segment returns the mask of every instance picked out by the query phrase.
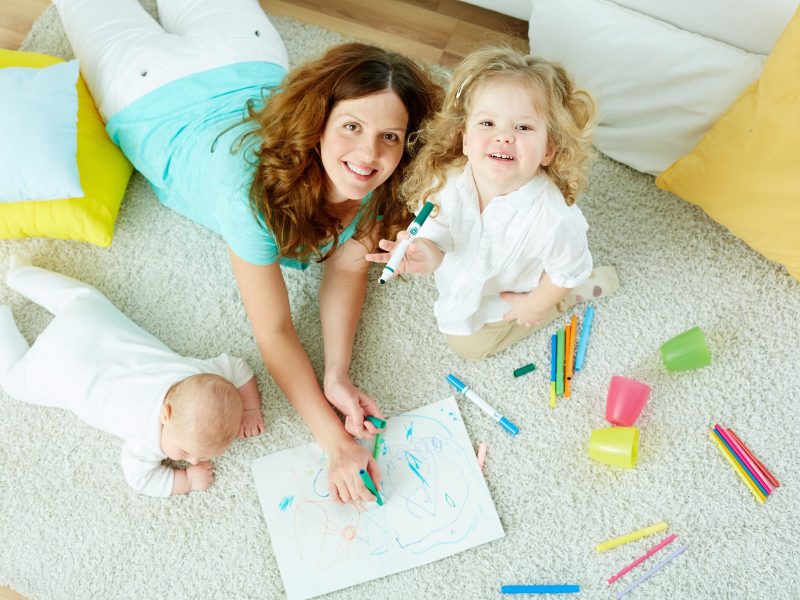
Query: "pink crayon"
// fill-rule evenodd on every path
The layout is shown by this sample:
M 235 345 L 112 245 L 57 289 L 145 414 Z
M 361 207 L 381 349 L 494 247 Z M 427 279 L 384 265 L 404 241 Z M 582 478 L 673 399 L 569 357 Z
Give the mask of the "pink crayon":
M 610 585 L 657 552 L 669 544 L 677 538 L 677 534 L 671 534 L 643 555 L 635 560 L 606 581 Z

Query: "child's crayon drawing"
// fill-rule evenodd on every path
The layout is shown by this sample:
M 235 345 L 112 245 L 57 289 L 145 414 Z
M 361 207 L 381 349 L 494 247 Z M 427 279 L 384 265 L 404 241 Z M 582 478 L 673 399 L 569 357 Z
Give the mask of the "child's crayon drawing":
M 339 505 L 330 500 L 328 489 L 326 460 L 318 446 L 312 444 L 276 453 L 254 461 L 253 468 L 257 488 L 287 595 L 292 599 L 309 598 L 437 560 L 504 536 L 503 531 L 456 404 L 452 397 L 389 419 L 378 460 L 382 475 L 383 508 L 374 503 Z

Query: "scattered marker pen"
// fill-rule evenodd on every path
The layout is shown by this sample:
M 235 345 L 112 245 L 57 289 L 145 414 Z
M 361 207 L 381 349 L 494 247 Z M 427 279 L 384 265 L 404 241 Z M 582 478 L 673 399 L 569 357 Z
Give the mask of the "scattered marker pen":
M 581 327 L 581 333 L 574 365 L 574 371 L 579 372 L 583 367 L 584 362 L 595 311 L 593 306 L 589 305 L 586 309 Z
M 407 230 L 409 237 L 401 241 L 395 249 L 383 270 L 379 282 L 382 285 L 392 279 L 398 266 L 403 259 L 408 248 L 416 237 L 432 209 L 434 204 L 427 201 L 416 217 L 408 227 Z
M 466 385 L 452 374 L 448 374 L 445 379 L 456 391 L 462 394 L 499 423 L 507 432 L 513 436 L 517 435 L 519 431 L 518 427 L 502 415 Z

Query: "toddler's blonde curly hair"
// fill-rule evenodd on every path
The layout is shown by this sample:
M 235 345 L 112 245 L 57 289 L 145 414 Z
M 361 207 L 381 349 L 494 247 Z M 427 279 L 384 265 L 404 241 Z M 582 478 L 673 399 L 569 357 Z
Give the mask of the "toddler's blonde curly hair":
M 451 170 L 463 166 L 468 159 L 463 154 L 463 133 L 475 90 L 497 78 L 515 78 L 529 86 L 534 104 L 546 119 L 548 142 L 555 153 L 552 160 L 547 166 L 541 166 L 561 191 L 568 205 L 572 205 L 586 185 L 586 172 L 592 153 L 591 138 L 596 110 L 595 103 L 589 93 L 577 87 L 562 65 L 540 58 L 524 54 L 507 47 L 491 46 L 472 52 L 456 68 L 442 108 L 432 119 L 428 120 L 411 142 L 419 150 L 399 193 L 411 210 L 415 210 L 442 189 Z

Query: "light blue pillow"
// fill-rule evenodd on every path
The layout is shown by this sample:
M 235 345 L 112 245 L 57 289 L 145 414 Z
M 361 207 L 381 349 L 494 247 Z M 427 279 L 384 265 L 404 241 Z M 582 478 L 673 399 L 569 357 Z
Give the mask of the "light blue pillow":
M 83 196 L 77 163 L 77 113 L 78 103 L 76 86 L 79 70 L 78 60 L 74 60 L 42 68 L 10 67 L 0 68 L 0 202 L 15 202 L 33 200 L 56 200 Z

